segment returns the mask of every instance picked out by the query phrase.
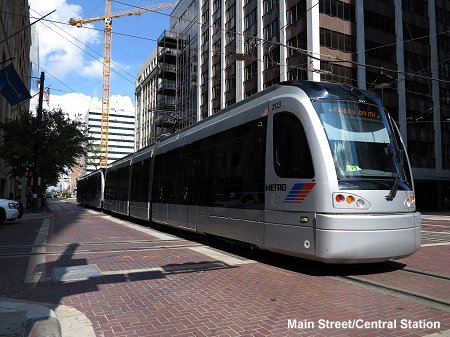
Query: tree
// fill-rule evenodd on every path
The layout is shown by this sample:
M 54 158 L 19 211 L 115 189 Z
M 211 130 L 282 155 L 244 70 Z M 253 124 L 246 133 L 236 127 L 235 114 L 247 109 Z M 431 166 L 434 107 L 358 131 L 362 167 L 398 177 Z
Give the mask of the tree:
M 97 170 L 100 166 L 101 153 L 100 148 L 100 144 L 96 144 L 90 143 L 87 147 L 87 154 L 89 154 L 85 157 L 85 161 L 86 167 L 90 166 L 94 166 L 95 170 Z
M 90 139 L 87 135 L 85 124 L 79 119 L 72 120 L 59 108 L 51 111 L 43 110 L 41 125 L 40 130 L 36 130 L 36 117 L 29 112 L 23 113 L 19 119 L 15 120 L 10 120 L 0 124 L 0 127 L 3 131 L 2 139 L 3 141 L 0 145 L 0 156 L 4 158 L 9 168 L 9 173 L 11 177 L 18 176 L 23 176 L 25 171 L 33 169 L 34 161 L 34 146 L 36 141 L 38 145 L 38 160 L 40 168 L 41 186 L 49 186 L 57 183 L 59 175 L 65 172 L 76 163 L 76 159 L 85 154 Z

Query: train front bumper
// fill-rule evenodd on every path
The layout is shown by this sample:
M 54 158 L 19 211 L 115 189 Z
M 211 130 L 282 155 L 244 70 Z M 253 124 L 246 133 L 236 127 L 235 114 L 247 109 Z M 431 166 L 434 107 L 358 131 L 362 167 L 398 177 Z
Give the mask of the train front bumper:
M 421 242 L 421 214 L 417 213 L 361 215 L 350 214 L 346 215 L 332 214 L 317 214 L 315 236 L 315 259 L 329 263 L 361 263 L 383 261 L 405 257 L 412 254 L 420 248 Z

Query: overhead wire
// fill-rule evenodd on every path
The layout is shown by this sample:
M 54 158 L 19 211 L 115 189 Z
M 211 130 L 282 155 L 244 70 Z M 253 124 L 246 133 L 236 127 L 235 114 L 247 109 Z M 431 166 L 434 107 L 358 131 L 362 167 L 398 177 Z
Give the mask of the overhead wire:
M 423 76 L 418 74 L 406 72 L 402 72 L 392 69 L 385 68 L 380 66 L 371 65 L 366 63 L 364 64 L 356 62 L 357 61 L 344 60 L 337 57 L 332 58 L 330 55 L 318 54 L 321 56 L 326 58 L 316 57 L 306 50 L 300 48 L 294 47 L 280 43 L 277 41 L 268 41 L 261 38 L 257 38 L 262 41 L 260 43 L 266 42 L 279 45 L 283 47 L 297 51 L 309 57 L 322 61 L 334 63 L 349 63 L 379 70 L 384 71 L 395 73 L 402 73 L 407 76 L 423 78 L 423 79 L 436 80 L 440 82 L 449 83 L 449 81 L 440 79 L 435 79 L 427 76 Z M 135 35 L 119 33 L 120 32 L 113 32 L 113 34 L 121 35 L 130 37 L 134 38 L 143 39 L 156 42 L 157 40 Z M 387 46 L 396 45 L 397 43 L 393 44 L 375 47 L 367 50 L 366 51 L 384 47 Z M 102 30 L 84 26 L 82 28 L 86 29 L 90 29 L 99 31 L 103 31 Z M 46 21 L 50 21 L 55 23 L 64 24 L 69 24 L 52 20 L 43 20 Z M 425 38 L 426 37 L 415 38 L 411 40 L 415 40 Z M 296 66 L 286 65 L 288 67 L 296 68 Z M 437 35 L 442 34 L 447 32 L 442 32 L 435 34 Z M 159 12 L 155 12 L 159 14 L 168 15 Z M 141 8 L 137 6 L 129 5 L 134 7 Z M 409 42 L 409 39 L 402 42 Z M 257 60 L 263 63 L 263 60 Z M 438 63 L 445 62 L 446 61 L 441 61 Z M 115 1 L 121 3 L 123 2 Z M 254 36 L 249 36 L 254 38 Z M 239 33 L 233 32 L 237 34 Z
M 44 72 L 50 76 L 65 87 L 69 89 L 71 93 L 74 93 L 80 96 L 80 98 L 84 100 L 94 107 L 101 109 L 101 105 L 97 105 L 95 102 L 87 100 L 85 97 L 87 95 L 82 95 L 78 92 L 52 74 L 45 69 L 41 66 L 35 63 L 34 61 L 30 60 L 30 62 L 34 64 L 37 67 L 41 68 Z M 58 90 L 53 88 L 51 89 L 54 90 Z M 62 91 L 63 90 L 59 90 L 60 91 Z
M 401 73 L 407 76 L 416 77 L 445 83 L 449 83 L 450 81 L 430 77 L 408 72 L 402 72 L 394 69 L 390 69 L 365 63 L 363 64 L 355 61 L 345 60 L 335 57 L 331 57 L 330 55 L 320 54 L 318 58 L 310 52 L 304 49 L 290 46 L 277 41 L 269 41 L 262 38 L 256 38 L 262 43 L 266 42 L 268 43 L 277 44 L 283 47 L 297 51 L 307 56 L 321 61 L 335 63 L 349 63 L 379 70 L 395 73 Z M 199 21 L 183 19 L 157 11 L 150 10 L 145 8 L 129 4 L 115 0 L 111 0 L 111 1 L 155 13 L 173 18 L 190 22 L 202 25 Z M 119 35 L 156 42 L 157 40 L 136 35 L 113 32 L 113 34 Z M 368 49 L 365 51 L 368 51 L 389 46 L 396 45 L 399 43 L 392 43 Z M 432 36 L 430 35 L 420 37 L 402 41 L 403 43 L 420 39 Z M 68 23 L 45 19 L 42 21 L 48 21 L 60 24 L 69 25 Z M 103 30 L 97 29 L 90 27 L 83 26 L 81 28 L 94 30 L 103 32 Z M 209 27 L 221 30 L 227 32 L 227 30 L 215 27 L 210 25 Z M 450 31 L 436 33 L 435 35 L 446 34 Z M 245 36 L 243 33 L 231 32 L 240 35 Z M 295 66 L 286 65 L 286 66 L 295 68 Z M 254 36 L 246 36 L 248 37 L 255 38 Z M 315 5 L 308 9 L 307 11 L 311 9 Z M 263 62 L 263 60 L 259 60 L 257 61 Z M 446 61 L 441 61 L 438 63 L 445 62 Z
M 316 58 L 322 61 L 333 63 L 348 63 L 356 65 L 359 65 L 384 71 L 395 73 L 402 73 L 408 76 L 416 77 L 431 80 L 435 80 L 440 82 L 449 83 L 447 80 L 438 79 L 413 73 L 403 72 L 398 71 L 368 64 L 363 64 L 353 61 L 339 59 L 338 57 L 332 57 L 328 55 L 319 54 L 318 58 L 316 57 L 306 50 L 299 48 L 283 44 L 277 41 L 268 41 L 258 37 L 261 43 L 268 42 L 266 43 L 276 44 L 299 52 L 309 57 Z M 182 19 L 174 16 L 156 11 L 152 11 L 145 8 L 121 2 L 122 1 L 111 0 L 111 1 L 133 7 L 138 8 L 177 19 L 187 21 L 201 25 L 198 21 Z M 114 32 L 115 34 L 154 41 L 156 40 L 139 36 Z M 279 64 L 280 66 L 284 66 L 288 68 L 298 69 L 298 66 L 284 65 Z M 412 41 L 431 36 L 431 35 L 426 36 L 403 41 L 405 42 Z M 384 47 L 389 45 L 382 45 L 367 50 L 371 50 Z M 51 20 L 43 20 L 63 24 L 68 24 Z M 225 30 L 214 26 L 208 26 L 216 29 Z M 245 34 L 233 32 L 233 33 L 241 35 L 245 37 Z M 255 58 L 256 61 L 265 62 L 261 59 Z M 437 35 L 447 33 L 448 32 L 441 32 L 434 35 Z M 302 15 L 305 16 L 306 12 L 312 9 L 312 6 Z M 90 27 L 82 27 L 86 29 L 93 29 Z M 95 28 L 93 30 L 103 31 Z M 202 48 L 195 48 L 200 50 Z M 317 2 L 313 7 L 317 5 Z M 251 38 L 255 38 L 253 35 Z M 390 45 L 396 45 L 396 43 Z M 303 70 L 303 67 L 299 68 Z
M 450 81 L 439 79 L 437 79 L 417 74 L 408 72 L 391 69 L 384 68 L 364 63 L 365 64 L 354 61 L 341 59 L 338 57 L 333 57 L 329 55 L 320 54 L 320 52 L 318 57 L 314 55 L 310 52 L 301 48 L 293 47 L 287 45 L 277 41 L 272 41 L 266 40 L 262 38 L 258 38 L 261 42 L 261 43 L 265 42 L 275 44 L 289 49 L 293 49 L 309 57 L 317 59 L 321 61 L 329 62 L 334 63 L 348 63 L 356 65 L 380 70 L 383 69 L 383 70 L 398 74 L 403 74 L 407 76 L 420 78 L 434 80 L 445 83 L 450 83 Z M 197 20 L 193 20 L 183 19 L 175 16 L 171 14 L 167 14 L 151 10 L 145 9 L 147 8 L 126 3 L 116 0 L 110 0 L 113 2 L 151 12 L 155 12 L 162 15 L 167 16 L 174 19 L 181 20 L 196 24 L 203 26 L 203 24 Z M 208 27 L 227 32 L 228 31 L 220 27 L 216 27 L 213 25 L 205 25 Z M 232 31 L 228 32 L 245 37 L 255 37 Z M 312 9 L 315 5 L 308 9 L 307 11 Z
M 97 62 L 103 64 L 103 61 L 101 61 L 86 51 L 69 39 L 56 31 L 44 23 L 41 23 L 45 26 L 63 38 L 76 47 L 90 56 Z M 52 23 L 53 25 L 72 38 L 96 54 L 102 57 L 104 56 L 98 52 L 78 39 L 67 31 L 57 26 L 56 24 Z M 112 60 L 111 63 L 112 64 L 119 69 L 130 76 L 135 80 L 135 76 L 131 74 L 127 71 L 114 62 Z M 117 71 L 113 68 L 111 70 L 126 80 L 133 84 L 135 84 L 135 82 L 130 80 Z M 30 8 L 30 10 L 32 10 L 37 13 L 36 11 Z
M 444 83 L 449 83 L 449 81 L 409 72 L 385 68 L 365 63 L 364 64 L 357 62 L 348 60 L 344 60 L 337 57 L 333 57 L 329 55 L 319 54 L 319 58 L 306 50 L 299 48 L 289 46 L 277 41 L 270 41 L 260 38 L 255 38 L 260 40 L 260 44 L 265 42 L 270 43 L 269 52 L 275 43 L 282 47 L 293 49 L 309 57 L 331 63 L 349 63 L 355 65 L 362 66 L 396 74 L 403 74 L 406 76 L 420 78 L 428 80 L 433 80 Z M 179 20 L 189 21 L 202 26 L 203 24 L 195 20 L 191 20 L 181 19 L 172 15 L 167 15 L 170 17 Z M 405 90 L 405 92 L 417 95 L 421 95 L 432 99 L 432 96 L 426 94 Z M 278 63 L 279 66 L 284 66 L 287 68 L 297 68 L 296 66 L 284 65 Z M 205 25 L 209 27 L 218 30 L 225 30 L 208 24 Z M 319 3 L 317 3 L 307 10 L 302 16 L 306 15 L 306 12 L 310 10 Z M 233 33 L 245 37 L 244 33 L 229 32 Z M 110 0 L 117 3 L 126 4 L 120 1 L 114 0 Z M 264 62 L 264 60 L 258 59 L 256 56 L 255 61 Z M 269 54 L 272 64 L 277 64 L 273 60 Z M 410 33 L 411 41 L 415 40 L 418 38 L 413 38 Z M 128 4 L 129 6 L 139 8 L 141 7 Z M 249 37 L 255 39 L 254 35 Z M 300 66 L 301 71 L 305 69 Z M 434 35 L 442 34 L 441 32 Z M 399 81 L 397 79 L 392 82 Z M 408 41 L 403 40 L 403 43 Z M 419 38 L 425 38 L 426 36 Z M 226 65 L 223 69 L 226 69 Z M 429 34 L 428 37 L 432 35 Z

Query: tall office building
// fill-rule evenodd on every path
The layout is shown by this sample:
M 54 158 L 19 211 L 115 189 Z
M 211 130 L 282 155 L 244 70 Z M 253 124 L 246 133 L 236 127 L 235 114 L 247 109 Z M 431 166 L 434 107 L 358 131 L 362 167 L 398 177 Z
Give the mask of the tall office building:
M 134 140 L 135 142 L 135 112 L 133 111 L 118 110 L 111 108 L 110 110 L 108 128 L 108 164 L 109 164 L 135 151 Z M 101 121 L 101 109 L 97 108 L 90 108 L 85 116 L 85 122 L 88 128 L 89 136 L 93 138 L 92 146 L 88 150 L 88 154 L 85 158 L 84 166 L 86 174 L 99 168 L 100 158 Z
M 30 80 L 30 59 L 31 31 L 29 15 L 28 0 L 12 0 L 8 1 L 0 1 L 0 71 L 12 63 L 22 82 L 29 88 Z M 10 177 L 9 168 L 6 164 L 4 159 L 0 157 L 0 198 L 7 198 L 10 192 L 18 196 L 25 194 L 24 182 L 18 183 L 20 177 Z M 0 123 L 19 118 L 22 113 L 28 111 L 29 107 L 29 99 L 12 107 L 6 98 L 0 93 Z
M 292 80 L 309 80 L 345 83 L 377 92 L 397 123 L 408 151 L 416 180 L 419 205 L 424 208 L 445 208 L 444 199 L 450 197 L 450 64 L 448 57 L 450 49 L 450 2 L 443 0 L 285 0 L 281 1 L 269 0 L 182 0 L 173 11 L 169 32 L 174 39 L 172 52 L 176 52 L 175 65 L 175 107 L 168 113 L 158 112 L 168 117 L 176 115 L 174 130 L 207 117 L 222 109 L 281 81 Z M 165 85 L 160 79 L 152 90 L 161 91 Z M 158 125 L 153 125 L 149 138 L 154 141 L 153 133 L 158 132 Z M 156 58 L 155 67 L 163 67 L 163 59 Z M 151 112 L 155 109 L 149 105 L 143 108 Z M 167 51 L 161 47 L 157 55 Z M 141 120 L 138 129 L 145 127 Z

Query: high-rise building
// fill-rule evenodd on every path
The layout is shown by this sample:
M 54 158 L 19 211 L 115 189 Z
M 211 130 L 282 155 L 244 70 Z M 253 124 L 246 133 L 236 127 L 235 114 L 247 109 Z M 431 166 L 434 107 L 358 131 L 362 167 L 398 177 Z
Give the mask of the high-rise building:
M 12 0 L 8 1 L 0 1 L 0 70 L 12 63 L 22 82 L 29 88 L 30 78 L 30 57 L 31 35 L 28 0 Z M 0 158 L 0 198 L 7 198 L 10 192 L 17 196 L 25 195 L 24 179 L 21 177 L 10 177 L 9 168 L 6 164 L 3 158 Z M 12 107 L 4 96 L 0 93 L 0 123 L 13 119 L 17 119 L 23 113 L 29 110 L 29 99 Z
M 108 164 L 109 164 L 135 151 L 134 141 L 135 141 L 135 111 L 126 111 L 122 109 L 117 109 L 111 108 L 109 113 L 108 134 Z M 99 168 L 100 162 L 100 149 L 101 127 L 101 109 L 97 108 L 90 108 L 85 116 L 85 122 L 87 126 L 89 135 L 93 140 L 91 147 L 88 150 L 88 154 L 85 158 L 85 172 L 89 173 Z
M 173 11 L 169 32 L 174 42 L 176 82 L 175 108 L 156 112 L 174 123 L 173 130 L 207 117 L 222 109 L 281 81 L 292 80 L 307 80 L 346 83 L 376 92 L 397 123 L 408 150 L 416 181 L 418 205 L 424 208 L 445 208 L 444 199 L 450 200 L 450 63 L 448 58 L 450 47 L 450 3 L 444 0 L 341 0 L 257 0 L 182 0 Z M 159 129 L 156 123 L 148 131 L 150 143 L 155 141 Z M 165 85 L 160 78 L 150 90 L 161 92 Z M 140 107 L 154 116 L 156 110 L 151 104 Z M 155 58 L 155 67 L 162 67 L 167 60 Z M 136 128 L 140 129 L 148 127 L 142 119 Z M 158 43 L 158 55 L 166 51 Z M 140 81 L 148 81 L 148 77 L 140 73 Z

